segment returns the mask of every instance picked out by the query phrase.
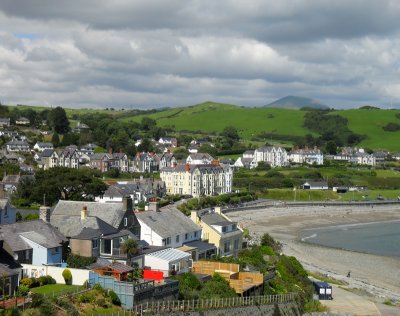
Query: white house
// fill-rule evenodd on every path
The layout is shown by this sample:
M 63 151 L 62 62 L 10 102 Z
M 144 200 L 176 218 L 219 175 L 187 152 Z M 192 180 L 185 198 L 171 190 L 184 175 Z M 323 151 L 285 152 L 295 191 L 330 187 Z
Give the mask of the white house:
M 282 167 L 287 165 L 288 163 L 288 156 L 286 151 L 284 148 L 275 146 L 264 146 L 266 147 L 257 148 L 254 153 L 254 156 L 257 162 L 257 163 L 263 161 L 267 163 L 272 167 Z
M 54 148 L 52 143 L 42 142 L 38 142 L 34 145 L 33 149 L 38 152 L 42 152 L 47 149 L 49 150 L 53 150 Z
M 320 149 L 319 149 L 315 147 L 312 149 L 307 148 L 303 149 L 297 149 L 292 151 L 288 156 L 289 161 L 293 163 L 303 164 L 304 163 L 310 164 L 323 165 L 323 155 Z
M 186 163 L 191 164 L 211 164 L 213 160 L 215 160 L 210 154 L 206 153 L 195 153 L 193 154 L 189 154 L 189 155 L 186 160 Z
M 327 182 L 323 181 L 316 182 L 308 181 L 309 182 L 305 182 L 302 186 L 303 189 L 310 190 L 328 190 L 328 186 Z
M 193 223 L 191 219 L 175 208 L 164 208 L 160 211 L 148 211 L 135 213 L 141 227 L 141 232 L 140 239 L 153 246 L 166 246 L 175 248 L 181 246 L 185 243 L 198 240 L 201 240 L 201 228 L 198 224 Z
M 153 270 L 157 270 L 162 271 L 165 277 L 170 276 L 174 272 L 178 273 L 182 273 L 189 272 L 192 265 L 191 254 L 182 251 L 177 249 L 169 248 L 161 250 L 145 255 L 145 266 L 149 267 Z

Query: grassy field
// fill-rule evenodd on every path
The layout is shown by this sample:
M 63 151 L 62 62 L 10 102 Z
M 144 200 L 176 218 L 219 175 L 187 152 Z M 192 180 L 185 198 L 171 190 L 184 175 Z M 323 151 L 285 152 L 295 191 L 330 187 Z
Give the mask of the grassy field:
M 388 132 L 383 130 L 384 126 L 391 122 L 400 124 L 400 120 L 394 116 L 400 111 L 396 110 L 376 110 L 350 110 L 338 111 L 332 112 L 347 118 L 349 122 L 348 126 L 353 132 L 366 135 L 369 137 L 362 141 L 359 146 L 376 149 L 399 150 L 400 148 L 399 139 L 400 135 L 400 131 L 394 132 Z
M 148 116 L 156 120 L 159 126 L 174 125 L 177 131 L 181 130 L 198 131 L 213 133 L 221 132 L 227 126 L 233 125 L 238 129 L 239 133 L 242 138 L 248 139 L 262 132 L 289 135 L 304 135 L 311 132 L 302 126 L 305 112 L 283 109 L 251 108 L 243 108 L 236 106 L 209 102 L 192 107 L 169 109 L 165 111 L 153 114 Z M 134 120 L 139 122 L 143 116 L 123 117 L 124 121 Z

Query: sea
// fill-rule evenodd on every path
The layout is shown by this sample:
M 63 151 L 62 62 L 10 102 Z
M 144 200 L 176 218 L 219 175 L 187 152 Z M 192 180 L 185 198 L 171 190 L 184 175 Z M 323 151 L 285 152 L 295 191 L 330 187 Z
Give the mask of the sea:
M 396 257 L 400 258 L 400 219 L 394 221 L 376 222 L 368 223 L 341 225 L 308 229 L 301 232 L 300 235 L 301 240 L 305 242 L 324 246 L 377 255 Z

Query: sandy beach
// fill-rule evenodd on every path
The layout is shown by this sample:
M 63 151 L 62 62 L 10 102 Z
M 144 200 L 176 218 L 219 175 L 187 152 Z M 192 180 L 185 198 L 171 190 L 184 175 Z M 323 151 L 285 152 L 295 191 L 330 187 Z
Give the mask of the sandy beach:
M 298 236 L 303 229 L 344 224 L 350 224 L 376 222 L 400 219 L 400 206 L 373 206 L 317 207 L 313 206 L 301 207 L 278 207 L 230 212 L 226 215 L 249 230 L 256 238 L 266 232 L 269 233 L 283 244 L 283 253 L 297 257 L 307 270 L 324 274 L 348 282 L 350 288 L 362 289 L 376 297 L 400 300 L 400 258 L 379 256 L 313 245 L 302 242 Z M 346 276 L 351 270 L 351 278 Z

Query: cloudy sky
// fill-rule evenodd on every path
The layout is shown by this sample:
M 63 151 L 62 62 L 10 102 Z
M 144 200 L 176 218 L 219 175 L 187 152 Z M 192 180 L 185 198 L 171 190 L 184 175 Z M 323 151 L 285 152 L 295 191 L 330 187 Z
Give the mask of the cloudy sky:
M 400 105 L 400 1 L 394 0 L 193 0 L 111 0 L 71 0 L 65 1 L 43 0 L 0 0 L 0 100 L 5 104 L 58 105 L 69 107 L 105 107 L 148 108 L 197 104 L 207 100 L 251 106 L 262 106 L 288 94 L 315 98 L 330 106 L 340 108 L 372 104 L 381 106 Z

